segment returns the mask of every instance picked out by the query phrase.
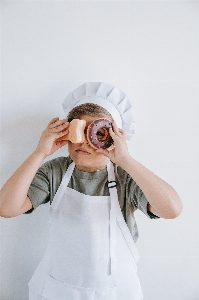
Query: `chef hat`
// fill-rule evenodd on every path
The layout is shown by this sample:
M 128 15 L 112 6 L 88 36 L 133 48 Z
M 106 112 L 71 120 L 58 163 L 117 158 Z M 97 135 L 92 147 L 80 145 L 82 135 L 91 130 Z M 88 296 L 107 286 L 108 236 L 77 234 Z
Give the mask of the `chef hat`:
M 133 117 L 133 113 L 132 106 L 129 100 L 124 92 L 118 88 L 110 84 L 103 82 L 86 82 L 68 94 L 62 104 L 65 115 L 67 117 L 71 109 L 82 104 L 89 103 L 93 103 L 101 106 L 107 110 L 111 114 L 113 118 L 116 122 L 117 126 L 125 131 L 127 140 L 130 140 L 135 132 L 134 127 L 135 123 Z

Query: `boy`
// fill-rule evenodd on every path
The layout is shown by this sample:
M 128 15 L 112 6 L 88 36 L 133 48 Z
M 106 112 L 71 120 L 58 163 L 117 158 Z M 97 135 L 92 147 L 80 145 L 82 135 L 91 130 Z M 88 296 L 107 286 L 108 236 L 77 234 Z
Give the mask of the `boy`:
M 121 300 L 125 299 L 138 300 L 144 299 L 142 293 L 138 277 L 136 264 L 139 256 L 135 243 L 138 234 L 133 212 L 138 208 L 151 218 L 175 218 L 180 214 L 182 207 L 181 201 L 173 188 L 142 165 L 136 161 L 129 155 L 126 139 L 134 133 L 131 107 L 130 103 L 122 91 L 106 83 L 86 83 L 68 95 L 63 104 L 67 119 L 62 120 L 58 118 L 52 119 L 42 134 L 37 148 L 7 182 L 2 189 L 1 194 L 0 210 L 1 216 L 11 217 L 24 213 L 31 213 L 38 205 L 50 201 L 51 205 L 49 209 L 51 227 L 49 244 L 43 258 L 29 283 L 29 300 L 36 300 L 46 299 L 57 300 L 68 299 L 73 300 Z M 114 142 L 114 149 L 92 149 L 86 137 L 84 142 L 75 144 L 69 141 L 57 141 L 67 133 L 69 124 L 74 118 L 86 121 L 85 134 L 90 123 L 99 118 L 105 118 L 112 122 L 112 127 L 109 132 Z M 39 167 L 43 160 L 67 143 L 69 156 L 54 159 Z

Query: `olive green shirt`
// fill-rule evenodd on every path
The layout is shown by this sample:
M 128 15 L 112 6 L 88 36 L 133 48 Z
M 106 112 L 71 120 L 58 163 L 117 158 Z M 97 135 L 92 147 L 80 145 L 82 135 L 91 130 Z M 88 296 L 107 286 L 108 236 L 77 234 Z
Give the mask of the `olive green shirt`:
M 31 184 L 28 192 L 28 196 L 32 202 L 33 208 L 25 213 L 30 213 L 40 205 L 48 202 L 52 203 L 55 194 L 59 187 L 63 177 L 70 164 L 73 162 L 69 155 L 68 157 L 59 157 L 45 162 L 38 170 Z M 129 174 L 120 167 L 114 164 L 114 167 L 117 185 L 118 200 L 125 220 L 134 240 L 137 241 L 138 235 L 138 231 L 134 215 L 135 210 L 139 209 L 147 216 L 152 219 L 159 218 L 146 210 L 148 202 L 142 191 Z M 87 172 L 81 171 L 75 168 L 69 182 L 68 187 L 73 189 L 81 193 L 92 196 L 109 196 L 108 179 L 108 174 L 107 169 L 105 169 L 93 172 Z

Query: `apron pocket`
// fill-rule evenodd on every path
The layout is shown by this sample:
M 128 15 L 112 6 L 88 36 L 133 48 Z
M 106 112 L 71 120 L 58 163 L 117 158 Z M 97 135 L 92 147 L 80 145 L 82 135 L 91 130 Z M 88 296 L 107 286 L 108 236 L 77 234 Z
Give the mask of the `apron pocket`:
M 59 281 L 55 279 L 49 275 L 47 275 L 44 286 L 43 295 L 46 299 L 53 300 L 117 300 L 116 291 L 116 287 L 104 289 L 105 290 L 95 290 L 87 288 L 75 286 L 72 286 L 65 283 Z

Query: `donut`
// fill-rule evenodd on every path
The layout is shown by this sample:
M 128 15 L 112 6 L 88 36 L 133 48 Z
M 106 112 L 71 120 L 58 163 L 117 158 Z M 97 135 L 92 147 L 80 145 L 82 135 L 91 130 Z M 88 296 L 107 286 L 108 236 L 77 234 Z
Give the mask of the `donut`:
M 68 140 L 72 142 L 73 143 L 83 143 L 85 140 L 85 136 L 84 132 L 86 125 L 86 121 L 84 120 L 77 119 L 73 119 L 70 123 L 68 129 L 68 133 L 62 137 L 58 139 L 58 141 L 63 140 Z
M 112 124 L 110 120 L 103 118 L 99 118 L 101 119 L 97 119 L 91 123 L 88 127 L 87 132 L 87 141 L 89 142 L 90 146 L 94 148 L 95 149 L 104 148 L 104 149 L 108 148 L 113 145 L 113 141 L 114 142 L 109 133 L 109 128 L 112 128 Z

